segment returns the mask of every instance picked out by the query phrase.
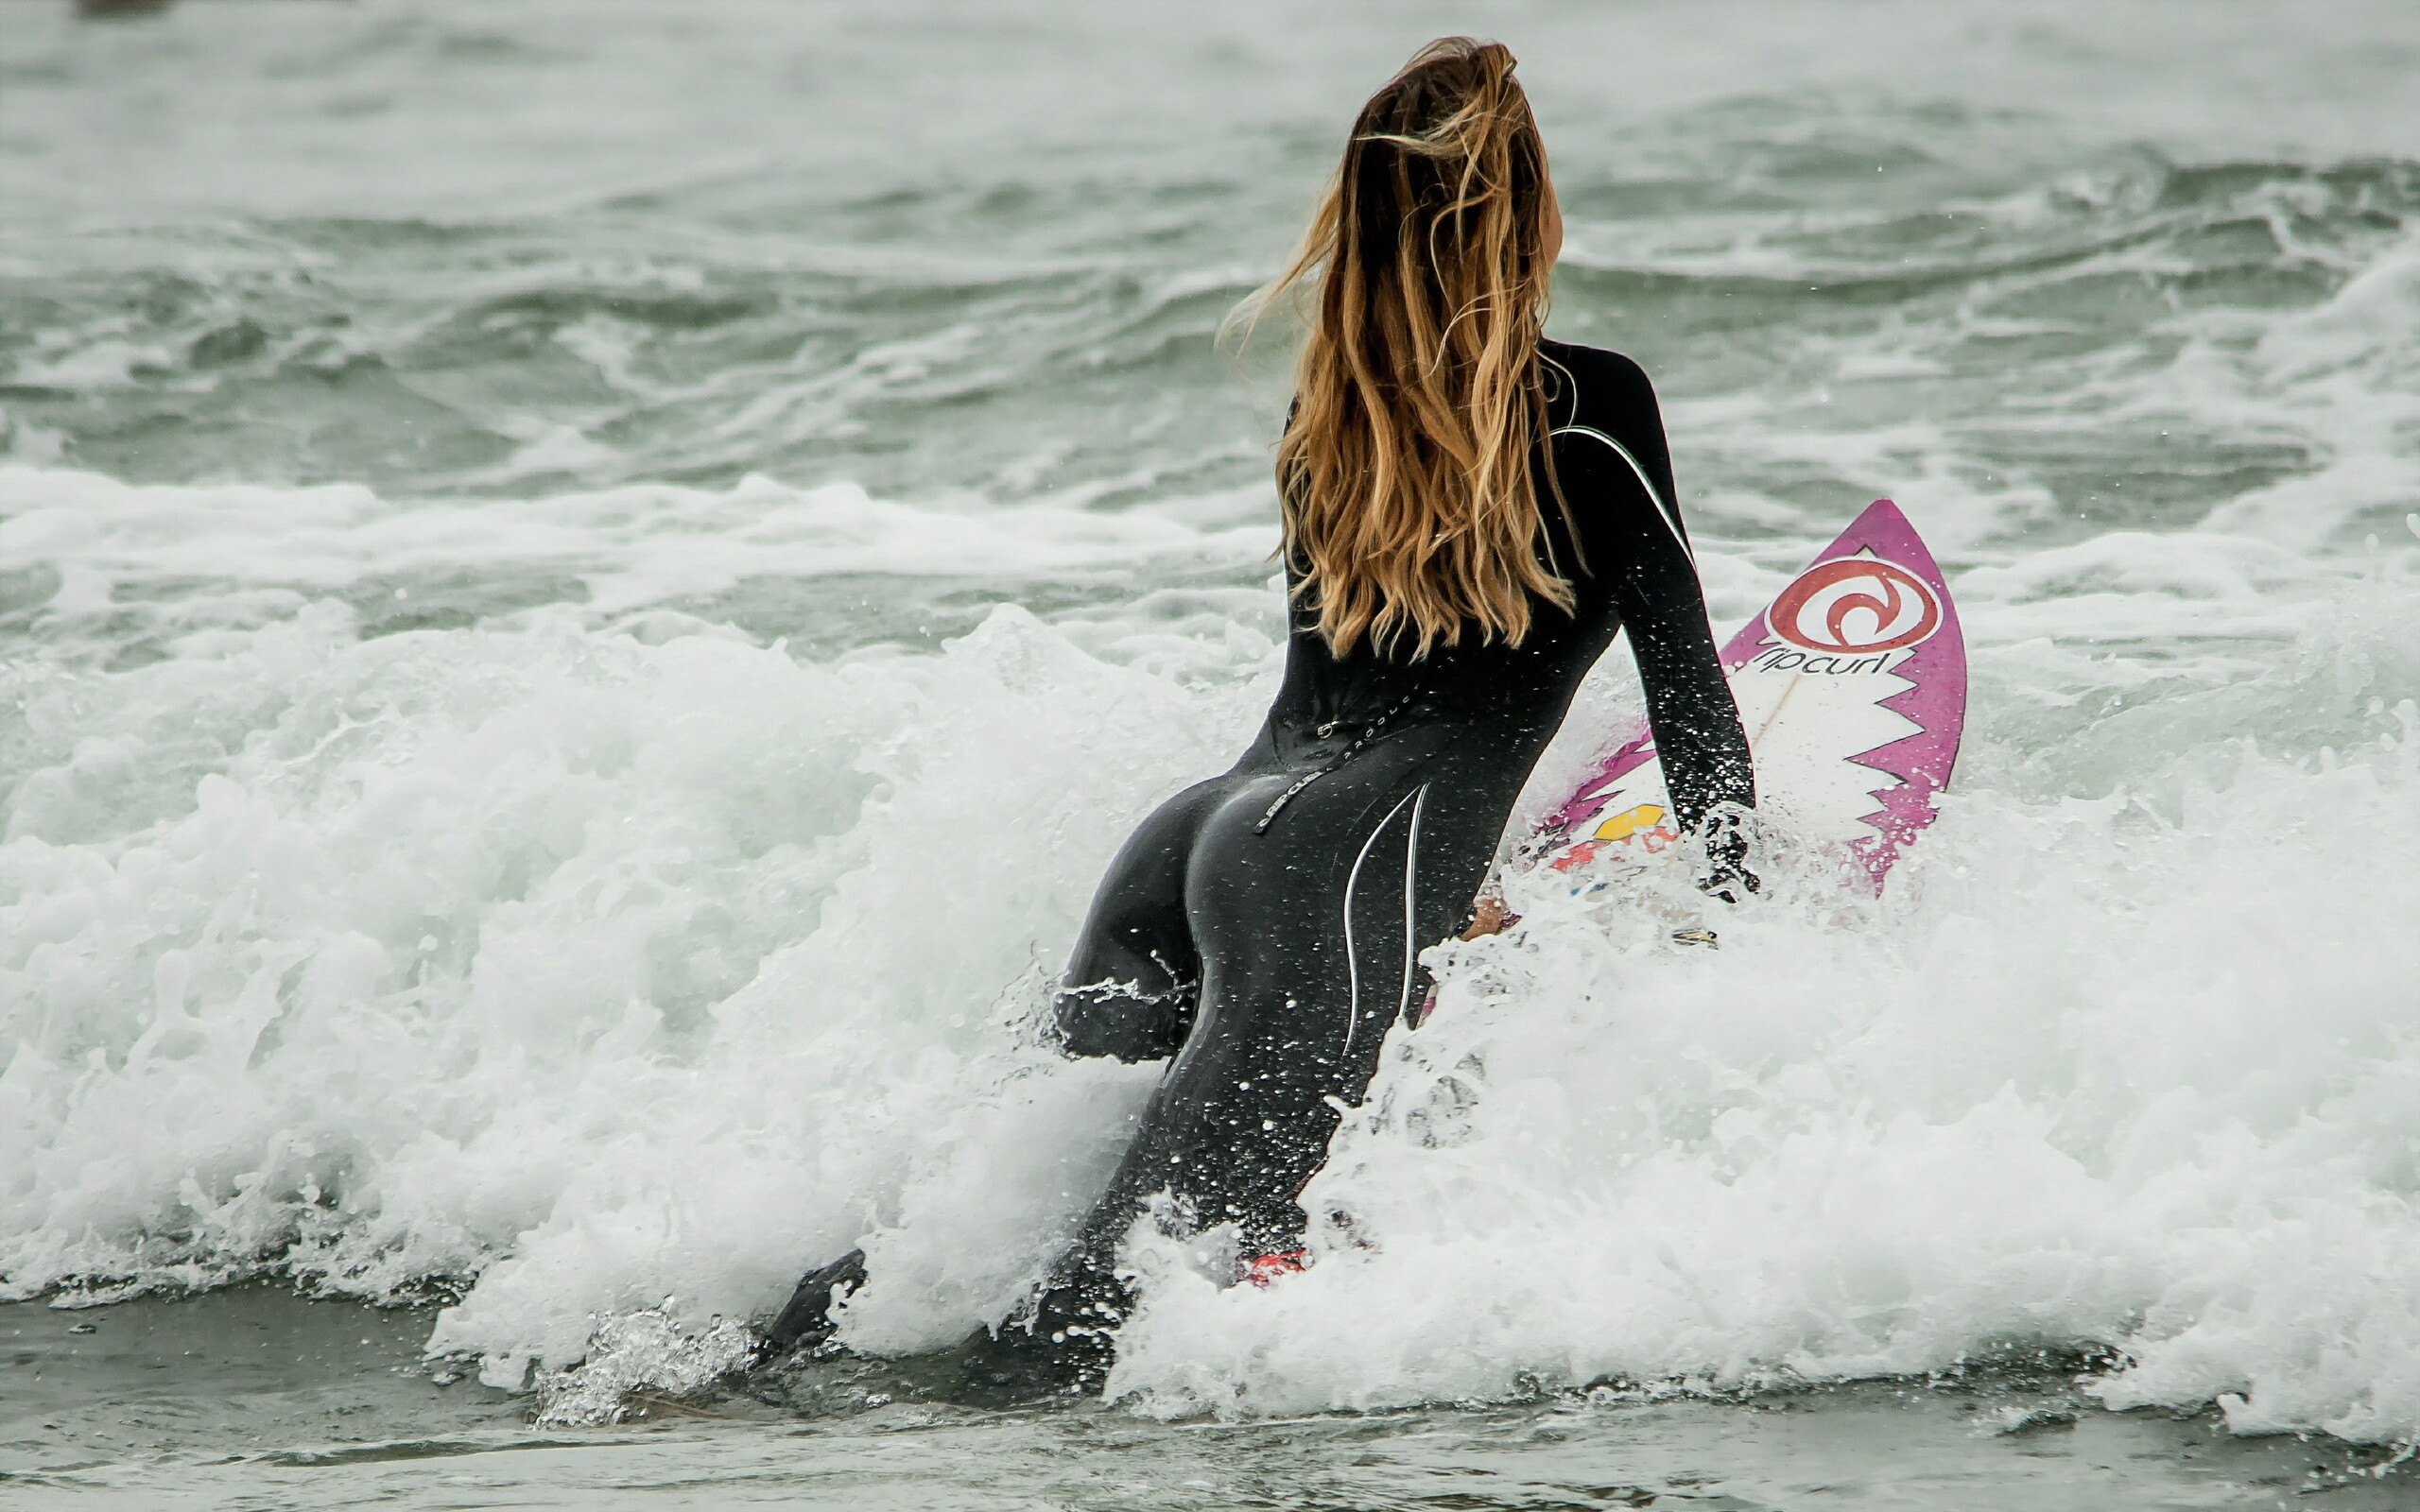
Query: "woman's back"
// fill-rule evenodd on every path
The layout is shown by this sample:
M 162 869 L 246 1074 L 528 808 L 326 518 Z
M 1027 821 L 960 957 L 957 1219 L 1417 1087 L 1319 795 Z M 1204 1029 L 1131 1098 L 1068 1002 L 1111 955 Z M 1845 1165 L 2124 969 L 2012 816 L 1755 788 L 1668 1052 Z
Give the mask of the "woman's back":
M 1450 721 L 1482 726 L 1499 753 L 1492 776 L 1498 784 L 1517 766 L 1522 781 L 1555 731 L 1582 679 L 1625 623 L 1634 626 L 1634 646 L 1656 667 L 1650 685 L 1664 692 L 1657 726 L 1687 733 L 1668 743 L 1677 815 L 1692 829 L 1720 801 L 1754 806 L 1747 749 L 1706 634 L 1700 590 L 1677 507 L 1668 453 L 1652 386 L 1636 363 L 1618 353 L 1542 339 L 1537 348 L 1545 388 L 1554 467 L 1533 467 L 1533 478 L 1556 478 L 1563 499 L 1539 498 L 1543 558 L 1562 570 L 1573 592 L 1569 610 L 1542 608 L 1520 644 L 1468 637 L 1417 659 L 1365 643 L 1340 656 L 1320 634 L 1313 608 L 1296 599 L 1285 679 L 1254 751 L 1246 757 L 1283 765 L 1317 760 L 1339 730 L 1358 733 L 1378 718 Z

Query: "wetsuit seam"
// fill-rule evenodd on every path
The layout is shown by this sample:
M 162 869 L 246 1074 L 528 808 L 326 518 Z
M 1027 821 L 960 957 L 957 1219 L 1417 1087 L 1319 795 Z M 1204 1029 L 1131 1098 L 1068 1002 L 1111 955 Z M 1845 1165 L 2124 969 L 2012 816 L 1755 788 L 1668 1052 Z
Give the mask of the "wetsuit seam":
M 1360 980 L 1353 909 L 1358 877 L 1372 849 L 1406 805 L 1415 802 L 1426 789 L 1424 783 L 1422 788 L 1405 796 L 1373 829 L 1361 846 L 1347 878 L 1340 909 L 1348 975 L 1348 1017 L 1344 1049 L 1349 1052 L 1357 1026 Z
M 1646 491 L 1660 519 L 1693 566 L 1695 555 L 1679 524 L 1676 511 L 1667 503 L 1635 455 L 1616 438 L 1596 428 L 1574 423 L 1549 432 L 1549 438 L 1569 434 L 1585 436 L 1600 441 L 1613 449 L 1630 467 Z
M 1424 782 L 1415 792 L 1407 843 L 1404 883 L 1404 958 L 1397 1016 L 1398 1020 L 1408 1011 L 1416 957 L 1416 908 L 1418 856 L 1422 821 L 1428 784 Z M 1353 1030 L 1348 1027 L 1348 1050 Z

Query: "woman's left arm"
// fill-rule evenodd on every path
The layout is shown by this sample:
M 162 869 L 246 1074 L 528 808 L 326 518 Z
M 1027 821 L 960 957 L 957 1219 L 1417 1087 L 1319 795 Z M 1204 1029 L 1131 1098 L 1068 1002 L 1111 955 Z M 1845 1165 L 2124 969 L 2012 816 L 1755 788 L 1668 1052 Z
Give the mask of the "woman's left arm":
M 1686 529 L 1679 511 L 1660 414 L 1651 386 L 1637 366 L 1622 359 L 1611 384 L 1595 384 L 1599 430 L 1611 456 L 1591 457 L 1588 470 L 1607 481 L 1591 556 L 1601 552 L 1614 602 L 1639 668 L 1654 740 L 1677 819 L 1685 832 L 1695 832 L 1720 804 L 1753 808 L 1756 793 L 1749 747 L 1712 633 Z
M 1696 570 L 1680 533 L 1657 527 L 1634 531 L 1613 584 L 1615 599 L 1641 677 L 1655 746 L 1680 828 L 1695 833 L 1712 810 L 1724 802 L 1753 809 L 1756 791 L 1748 742 L 1711 633 Z

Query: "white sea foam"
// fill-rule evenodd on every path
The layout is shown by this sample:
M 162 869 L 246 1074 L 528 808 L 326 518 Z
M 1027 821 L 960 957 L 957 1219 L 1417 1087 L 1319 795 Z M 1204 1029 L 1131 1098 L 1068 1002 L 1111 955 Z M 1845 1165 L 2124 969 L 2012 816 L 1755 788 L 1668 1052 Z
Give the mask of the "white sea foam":
M 22 1297 L 72 1279 L 288 1263 L 372 1296 L 418 1278 L 496 1266 L 445 1338 L 574 1358 L 593 1310 L 645 1300 L 666 1271 L 683 1302 L 742 1314 L 800 1262 L 893 1212 L 920 1154 L 940 1132 L 979 1121 L 978 1096 L 1016 1057 L 994 1023 L 1068 938 L 1087 887 L 1131 815 L 1222 746 L 1249 702 L 1106 664 L 1012 610 L 943 656 L 812 666 L 717 635 L 648 645 L 558 620 L 522 631 L 420 632 L 357 644 L 337 606 L 260 633 L 241 655 L 94 676 L 19 668 L 21 774 L 0 862 L 9 944 L 6 1074 L 8 1290 Z M 1025 1139 L 1035 1178 L 1080 1192 L 1087 1154 L 1132 1099 L 1134 1074 L 1093 1068 L 1051 1081 L 1051 1139 Z
M 800 1267 L 863 1240 L 876 1280 L 845 1313 L 850 1341 L 881 1351 L 940 1347 L 1009 1308 L 1114 1160 L 1150 1070 L 1062 1063 L 1034 1042 L 1030 1020 L 1106 855 L 1151 801 L 1231 755 L 1270 691 L 1268 620 L 1179 602 L 1046 625 L 1010 608 L 938 656 L 865 652 L 819 665 L 717 632 L 647 643 L 562 610 L 506 627 L 360 639 L 331 603 L 200 655 L 111 674 L 17 666 L 16 791 L 0 865 L 10 1062 L 0 1077 L 8 1292 L 200 1280 L 274 1264 L 372 1297 L 440 1275 L 480 1278 L 431 1347 L 479 1352 L 499 1383 L 580 1357 L 595 1319 L 672 1298 L 688 1324 L 769 1312 Z M 1353 1218 L 1305 1277 L 1226 1292 L 1157 1249 L 1116 1383 L 1160 1412 L 1378 1404 L 1607 1376 L 1721 1382 L 1934 1368 L 2008 1339 L 2096 1340 L 2134 1362 L 2102 1387 L 2113 1402 L 2227 1400 L 2234 1421 L 2386 1438 L 2412 1431 L 2413 1282 L 2388 1260 L 2415 1238 L 2411 847 L 2419 842 L 2410 553 L 2355 577 L 2245 546 L 2181 559 L 2159 540 L 2097 546 L 2129 607 L 2179 581 L 2206 603 L 2256 598 L 2256 580 L 2314 578 L 2286 651 L 2135 669 L 2033 641 L 2023 600 L 2064 569 L 1979 578 L 1967 603 L 1985 687 L 1967 787 L 1876 909 L 1799 884 L 1722 920 L 1719 954 L 1676 952 L 1663 913 L 1529 889 L 1515 935 L 1447 952 L 1438 1017 L 1391 1045 L 1387 1069 L 1307 1200 Z M 2147 675 L 2172 690 L 2062 750 L 2059 721 Z M 1567 741 L 1541 789 L 1586 751 Z

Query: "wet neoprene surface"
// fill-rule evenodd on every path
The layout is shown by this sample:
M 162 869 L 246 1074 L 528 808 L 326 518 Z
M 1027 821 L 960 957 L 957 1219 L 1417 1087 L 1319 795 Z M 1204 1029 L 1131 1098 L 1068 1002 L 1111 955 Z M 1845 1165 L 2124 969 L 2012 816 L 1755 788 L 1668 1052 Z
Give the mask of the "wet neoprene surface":
M 1417 953 L 1465 927 L 1513 804 L 1585 674 L 1626 626 L 1678 819 L 1693 829 L 1718 802 L 1754 803 L 1746 740 L 1720 664 L 1675 500 L 1666 441 L 1651 385 L 1634 361 L 1610 352 L 1545 341 L 1555 466 L 1578 541 L 1550 499 L 1542 504 L 1550 547 L 1577 591 L 1573 614 L 1543 608 L 1521 647 L 1464 643 L 1413 662 L 1362 650 L 1333 656 L 1299 604 L 1282 688 L 1257 738 L 1230 771 L 1178 794 L 1142 824 L 1109 868 L 1065 976 L 1057 1019 L 1072 1054 L 1173 1059 L 1113 1181 L 1058 1270 L 1040 1320 L 1046 1333 L 1093 1302 L 1120 1310 L 1109 1274 L 1115 1247 L 1146 1198 L 1169 1191 L 1197 1228 L 1236 1222 L 1245 1255 L 1296 1248 L 1305 1221 L 1293 1199 L 1322 1161 L 1339 1115 L 1326 1100 L 1359 1101 L 1389 1027 L 1426 993 Z

